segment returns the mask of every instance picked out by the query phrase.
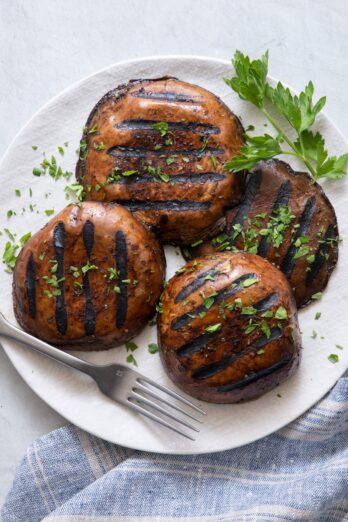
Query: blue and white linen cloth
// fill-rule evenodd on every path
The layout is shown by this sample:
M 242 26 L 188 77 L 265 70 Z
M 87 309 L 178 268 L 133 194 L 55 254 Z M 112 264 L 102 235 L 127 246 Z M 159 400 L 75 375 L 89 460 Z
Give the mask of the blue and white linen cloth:
M 341 378 L 328 395 L 303 416 L 278 432 L 252 444 L 233 450 L 208 455 L 188 456 L 170 456 L 134 451 L 105 442 L 72 426 L 61 428 L 41 438 L 29 448 L 2 509 L 2 522 L 9 522 L 206 522 L 287 522 L 300 521 L 329 522 L 348 521 L 348 378 Z

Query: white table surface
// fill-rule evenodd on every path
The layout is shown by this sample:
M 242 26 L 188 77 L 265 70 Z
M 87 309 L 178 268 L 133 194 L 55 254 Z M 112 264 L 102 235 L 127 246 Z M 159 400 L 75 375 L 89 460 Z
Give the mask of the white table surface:
M 300 90 L 310 78 L 317 88 L 317 96 L 326 94 L 328 98 L 326 111 L 344 134 L 348 137 L 347 99 L 348 85 L 348 3 L 343 0 L 74 0 L 0 0 L 0 156 L 26 120 L 46 101 L 73 82 L 117 61 L 158 54 L 196 54 L 229 59 L 236 48 L 256 56 L 270 49 L 270 74 Z M 0 347 L 0 505 L 14 477 L 15 469 L 29 444 L 37 437 L 64 424 L 64 420 L 39 399 L 22 380 Z

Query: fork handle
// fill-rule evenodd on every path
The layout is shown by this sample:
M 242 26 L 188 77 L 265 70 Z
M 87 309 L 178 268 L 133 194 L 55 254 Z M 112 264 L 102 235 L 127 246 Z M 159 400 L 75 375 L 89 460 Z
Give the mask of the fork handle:
M 76 357 L 57 348 L 27 333 L 8 322 L 0 311 L 0 337 L 4 337 L 12 339 L 21 343 L 40 353 L 65 365 L 76 369 L 93 377 L 96 372 L 96 366 Z

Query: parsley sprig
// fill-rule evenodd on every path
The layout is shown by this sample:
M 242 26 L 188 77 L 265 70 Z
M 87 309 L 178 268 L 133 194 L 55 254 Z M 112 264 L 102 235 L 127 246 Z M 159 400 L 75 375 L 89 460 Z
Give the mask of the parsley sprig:
M 235 76 L 224 80 L 240 97 L 256 106 L 263 114 L 277 132 L 276 138 L 268 134 L 257 136 L 245 135 L 246 143 L 241 149 L 241 154 L 225 164 L 225 169 L 232 172 L 236 172 L 246 169 L 250 169 L 259 161 L 283 154 L 295 156 L 303 162 L 314 179 L 325 178 L 335 180 L 343 178 L 346 174 L 345 169 L 348 163 L 348 153 L 338 156 L 330 156 L 325 146 L 325 141 L 321 133 L 310 130 L 317 116 L 326 103 L 326 97 L 321 97 L 317 102 L 313 103 L 314 86 L 311 81 L 299 95 L 294 95 L 279 81 L 276 87 L 272 87 L 267 78 L 268 70 L 268 51 L 259 59 L 252 61 L 240 51 L 236 51 L 232 62 L 235 69 Z M 295 137 L 289 136 L 270 114 L 269 106 L 285 119 L 293 129 Z M 283 143 L 287 144 L 289 150 L 283 147 Z

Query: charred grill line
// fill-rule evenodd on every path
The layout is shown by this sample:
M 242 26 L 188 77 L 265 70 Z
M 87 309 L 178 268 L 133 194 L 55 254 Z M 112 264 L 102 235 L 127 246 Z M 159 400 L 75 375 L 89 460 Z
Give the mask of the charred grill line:
M 207 282 L 205 279 L 208 275 L 209 276 L 219 275 L 216 270 L 217 267 L 224 263 L 222 262 L 216 264 L 211 268 L 202 273 L 195 277 L 193 281 L 181 289 L 174 299 L 174 303 L 177 303 L 187 298 L 188 296 L 201 287 Z
M 300 219 L 300 226 L 297 230 L 283 260 L 280 268 L 283 273 L 288 277 L 290 276 L 292 271 L 295 264 L 294 255 L 296 250 L 295 243 L 298 238 L 306 234 L 308 230 L 314 213 L 316 203 L 314 195 L 307 200 L 307 201 Z
M 57 265 L 57 269 L 56 276 L 58 280 L 64 278 L 64 254 L 66 234 L 64 223 L 62 221 L 56 224 L 53 234 L 53 244 Z M 56 298 L 56 302 L 55 315 L 57 328 L 60 334 L 65 335 L 67 328 L 67 314 L 64 296 L 64 280 L 59 282 L 58 287 L 60 294 Z
M 162 201 L 158 200 L 154 201 L 148 200 L 119 200 L 114 202 L 120 204 L 124 206 L 132 212 L 137 211 L 148 211 L 152 210 L 165 211 L 187 211 L 206 210 L 211 207 L 211 202 L 202 202 L 190 201 L 172 200 Z
M 233 235 L 234 231 L 233 229 L 233 225 L 242 225 L 248 216 L 253 202 L 261 185 L 262 179 L 262 171 L 257 171 L 254 173 L 250 174 L 245 190 L 245 197 L 240 205 L 232 223 L 229 226 L 229 241 L 231 246 L 234 242 Z
M 108 149 L 107 153 L 112 156 L 118 158 L 143 158 L 149 155 L 155 156 L 159 156 L 163 154 L 163 150 L 151 150 L 146 147 L 133 147 L 115 146 Z M 200 149 L 168 149 L 168 153 L 171 155 L 178 154 L 185 156 L 192 156 L 200 158 L 204 156 L 216 156 L 224 154 L 224 149 L 210 147 L 206 147 L 204 150 Z
M 118 272 L 118 278 L 117 285 L 120 290 L 116 295 L 116 315 L 115 319 L 117 328 L 122 328 L 127 317 L 128 295 L 128 290 L 127 283 L 121 282 L 127 279 L 128 267 L 128 260 L 127 245 L 124 233 L 120 230 L 116 232 L 115 239 L 115 254 L 116 268 Z
M 181 103 L 179 102 L 192 103 L 201 103 L 201 99 L 195 99 L 183 94 L 179 94 L 175 92 L 165 91 L 146 91 L 143 87 L 139 90 L 130 94 L 134 97 L 140 98 L 157 100 L 161 100 L 169 102 L 174 102 Z
M 207 345 L 206 344 L 217 334 L 213 334 L 205 333 L 196 338 L 182 346 L 177 352 L 177 353 L 180 358 L 188 356 L 190 356 L 194 353 L 198 352 L 203 348 Z
M 93 305 L 91 294 L 90 284 L 89 279 L 89 274 L 87 271 L 83 276 L 83 287 L 85 295 L 85 331 L 86 335 L 93 335 L 95 331 L 96 321 L 96 312 Z M 88 259 L 90 258 L 92 251 L 94 243 L 94 224 L 89 220 L 87 220 L 83 227 L 83 241 L 86 252 Z
M 219 387 L 218 391 L 222 393 L 231 391 L 235 389 L 241 388 L 249 384 L 269 375 L 279 369 L 287 365 L 291 361 L 292 357 L 291 355 L 287 355 L 280 360 L 276 363 L 271 366 L 260 370 L 247 377 L 242 380 Z
M 227 288 L 223 288 L 215 298 L 214 305 L 219 304 L 224 300 L 234 295 L 239 292 L 243 288 L 242 284 L 244 280 L 255 277 L 256 279 L 256 274 L 252 273 L 248 273 L 243 275 L 234 281 L 235 286 L 232 289 L 230 284 Z M 188 324 L 192 319 L 191 315 L 197 315 L 200 313 L 208 311 L 207 310 L 203 303 L 189 312 L 182 315 L 178 317 L 171 322 L 171 326 L 172 330 L 178 330 L 182 328 Z
M 268 345 L 271 341 L 278 340 L 282 335 L 282 330 L 278 328 L 272 328 L 270 337 L 268 338 L 264 336 L 256 341 L 250 345 L 244 348 L 240 351 L 213 363 L 204 366 L 195 371 L 192 375 L 193 378 L 199 380 L 203 380 L 211 377 L 221 372 L 226 369 L 235 362 L 247 355 L 251 353 L 255 352 L 261 348 Z
M 258 312 L 265 311 L 275 304 L 278 298 L 278 294 L 274 292 L 269 294 L 251 306 L 253 306 L 257 311 Z
M 220 173 L 210 172 L 204 172 L 200 174 L 190 172 L 175 175 L 171 175 L 170 178 L 169 184 L 184 183 L 205 184 L 203 183 L 219 181 L 225 179 L 224 175 Z M 118 180 L 112 181 L 111 185 L 112 184 L 132 185 L 140 183 L 158 183 L 158 179 L 156 179 L 153 175 L 149 174 L 142 174 L 140 175 L 135 175 L 127 177 L 122 177 Z
M 273 205 L 271 216 L 279 207 L 287 205 L 291 194 L 291 184 L 290 180 L 285 181 L 280 187 Z M 271 243 L 267 241 L 267 237 L 263 236 L 258 249 L 258 255 L 263 256 L 261 257 L 266 257 Z
M 36 313 L 36 272 L 34 258 L 31 252 L 27 265 L 26 270 L 26 274 L 25 285 L 28 302 L 29 314 L 31 318 L 35 319 Z
M 214 125 L 209 124 L 205 123 L 191 122 L 166 122 L 168 125 L 168 130 L 170 131 L 177 130 L 187 132 L 191 132 L 205 135 L 220 134 L 221 132 L 220 128 Z M 159 122 L 157 120 L 135 119 L 128 119 L 114 126 L 115 128 L 125 130 L 143 130 L 157 132 L 153 125 Z
M 306 286 L 310 286 L 313 282 L 316 276 L 317 276 L 325 262 L 325 257 L 328 253 L 330 248 L 330 244 L 327 240 L 333 237 L 334 231 L 334 227 L 331 223 L 327 228 L 323 240 L 324 242 L 320 244 L 316 252 L 314 262 L 310 265 L 310 269 L 307 274 L 306 279 Z
M 94 243 L 94 223 L 89 220 L 87 220 L 83 227 L 83 241 L 86 252 L 88 258 L 90 258 L 92 251 Z

